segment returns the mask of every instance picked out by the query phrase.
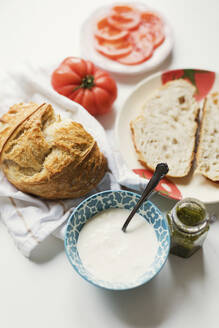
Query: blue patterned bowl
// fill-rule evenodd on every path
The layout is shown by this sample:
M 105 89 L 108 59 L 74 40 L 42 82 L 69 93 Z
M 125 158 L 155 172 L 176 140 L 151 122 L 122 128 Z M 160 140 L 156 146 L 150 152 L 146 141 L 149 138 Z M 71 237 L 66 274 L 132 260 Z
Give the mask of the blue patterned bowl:
M 81 202 L 71 215 L 68 221 L 65 238 L 65 249 L 68 258 L 73 267 L 79 275 L 92 284 L 104 288 L 114 290 L 124 290 L 134 288 L 150 281 L 154 276 L 158 274 L 165 263 L 169 254 L 170 242 L 170 235 L 167 221 L 163 215 L 155 205 L 148 201 L 144 203 L 138 211 L 138 213 L 146 219 L 149 223 L 153 225 L 159 244 L 158 250 L 154 261 L 146 273 L 136 280 L 128 284 L 126 283 L 113 283 L 103 280 L 98 279 L 85 269 L 77 251 L 77 242 L 80 231 L 87 220 L 96 214 L 104 210 L 111 208 L 117 208 L 132 209 L 138 201 L 140 197 L 138 194 L 132 192 L 119 190 L 121 191 L 106 191 L 95 194 Z

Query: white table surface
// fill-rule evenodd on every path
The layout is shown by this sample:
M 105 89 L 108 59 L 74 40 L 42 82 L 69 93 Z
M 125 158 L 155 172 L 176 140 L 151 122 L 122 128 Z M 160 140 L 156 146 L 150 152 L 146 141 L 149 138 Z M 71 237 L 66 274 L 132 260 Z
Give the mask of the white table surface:
M 80 278 L 72 269 L 65 256 L 63 242 L 52 237 L 42 243 L 29 261 L 17 250 L 0 219 L 0 327 L 5 328 L 21 327 L 25 328 L 54 327 L 100 328 L 157 327 L 177 328 L 186 327 L 219 327 L 219 224 L 219 219 L 213 224 L 203 250 L 186 260 L 170 255 L 167 263 L 159 275 L 147 285 L 130 291 L 122 292 L 110 292 L 92 286 Z M 3 70 L 28 59 L 38 62 L 51 61 L 71 55 L 80 55 L 79 40 L 79 32 L 81 23 L 96 7 L 111 2 L 107 0 L 56 0 L 0 0 L 0 70 Z M 204 68 L 219 71 L 219 44 L 218 39 L 219 21 L 218 17 L 219 7 L 219 0 L 192 0 L 188 1 L 162 0 L 148 0 L 147 4 L 155 7 L 164 13 L 173 25 L 175 33 L 175 47 L 173 53 L 159 69 L 174 68 Z M 124 100 L 140 78 L 135 78 L 130 81 L 119 80 L 119 95 L 115 107 L 117 111 Z M 174 203 L 155 195 L 152 200 L 163 210 L 169 209 Z M 114 115 L 109 115 L 107 125 L 112 125 L 115 119 Z M 211 206 L 211 210 L 219 215 L 219 205 Z

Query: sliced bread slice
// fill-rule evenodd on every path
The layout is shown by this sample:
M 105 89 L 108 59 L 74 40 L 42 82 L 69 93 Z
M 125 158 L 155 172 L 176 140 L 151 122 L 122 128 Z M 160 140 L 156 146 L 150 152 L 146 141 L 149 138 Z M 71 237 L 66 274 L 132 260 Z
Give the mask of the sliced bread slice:
M 208 96 L 205 101 L 203 109 L 203 113 L 200 132 L 200 136 L 198 148 L 197 153 L 197 165 L 196 172 L 201 174 L 213 181 L 219 181 L 219 93 L 215 92 Z
M 197 120 L 199 110 L 199 106 L 194 97 L 196 89 L 192 84 L 182 79 L 169 82 L 163 86 L 153 95 L 147 101 L 140 116 L 133 120 L 130 124 L 133 141 L 140 163 L 153 171 L 159 162 L 166 162 L 169 167 L 169 171 L 168 176 L 175 177 L 182 177 L 187 175 L 191 168 L 194 155 L 195 139 L 198 125 Z

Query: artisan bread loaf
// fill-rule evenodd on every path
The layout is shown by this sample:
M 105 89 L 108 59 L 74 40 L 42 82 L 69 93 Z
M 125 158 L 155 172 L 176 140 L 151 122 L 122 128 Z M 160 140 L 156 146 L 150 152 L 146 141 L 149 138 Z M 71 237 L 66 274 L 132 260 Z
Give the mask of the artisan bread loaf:
M 20 104 L 12 106 L 8 113 L 3 116 L 1 120 L 0 134 L 1 146 L 1 167 L 8 180 L 21 191 L 40 196 L 49 199 L 76 198 L 86 194 L 100 182 L 104 175 L 107 169 L 107 163 L 105 158 L 100 151 L 96 142 L 92 136 L 86 132 L 82 125 L 76 122 L 56 116 L 51 105 L 45 104 L 40 106 L 36 104 Z M 22 119 L 22 111 L 24 115 Z M 19 115 L 19 119 L 15 118 Z
M 197 120 L 199 111 L 199 107 L 194 97 L 196 89 L 192 84 L 182 79 L 178 79 L 167 83 L 158 90 L 148 99 L 142 111 L 142 114 L 135 119 L 131 121 L 130 125 L 131 129 L 133 141 L 140 163 L 152 170 L 155 170 L 156 166 L 159 162 L 166 162 L 169 167 L 169 171 L 168 176 L 175 177 L 182 177 L 187 175 L 190 171 L 194 155 L 195 138 L 198 125 Z
M 201 125 L 199 143 L 197 153 L 197 159 L 196 157 L 197 165 L 196 172 L 201 174 L 213 181 L 219 181 L 219 93 L 213 93 L 207 97 L 205 101 L 203 109 L 203 113 Z
M 30 103 L 26 104 L 17 104 L 11 107 L 7 113 L 3 115 L 0 119 L 0 154 L 7 140 L 16 128 L 23 122 L 39 108 L 39 105 L 38 105 L 34 103 Z

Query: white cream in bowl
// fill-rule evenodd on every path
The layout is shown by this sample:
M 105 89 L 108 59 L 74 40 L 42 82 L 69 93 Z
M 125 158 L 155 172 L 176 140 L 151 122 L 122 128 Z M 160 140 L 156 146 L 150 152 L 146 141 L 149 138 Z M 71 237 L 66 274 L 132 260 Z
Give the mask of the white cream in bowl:
M 153 226 L 146 221 L 141 215 L 135 214 L 125 233 L 121 229 L 131 210 L 115 208 L 116 209 L 109 209 L 99 213 L 89 220 L 85 224 L 80 232 L 77 244 L 78 253 L 85 268 L 98 279 L 105 280 L 112 283 L 129 283 L 135 280 L 145 273 L 149 269 L 155 258 L 158 247 L 158 240 Z

